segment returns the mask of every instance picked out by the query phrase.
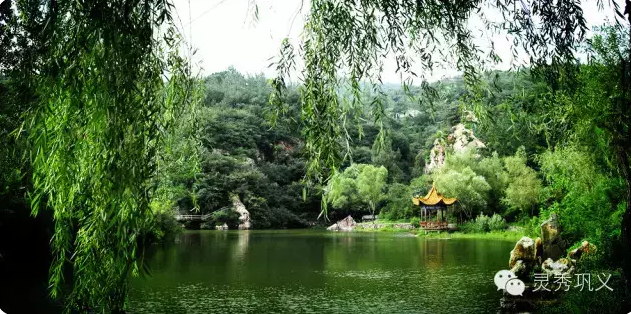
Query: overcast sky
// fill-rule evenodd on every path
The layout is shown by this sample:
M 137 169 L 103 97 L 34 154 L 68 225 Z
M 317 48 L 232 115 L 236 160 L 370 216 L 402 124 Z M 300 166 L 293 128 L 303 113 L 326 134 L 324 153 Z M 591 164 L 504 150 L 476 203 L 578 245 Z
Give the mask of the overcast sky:
M 231 66 L 246 74 L 264 73 L 268 78 L 275 74 L 273 70 L 268 68 L 270 57 L 276 56 L 283 38 L 287 37 L 297 42 L 304 23 L 304 15 L 308 13 L 309 5 L 308 0 L 300 12 L 302 0 L 255 0 L 259 10 L 259 20 L 254 22 L 254 0 L 174 0 L 181 27 L 186 40 L 191 40 L 193 46 L 197 51 L 194 61 L 200 64 L 203 75 L 225 70 Z M 597 9 L 596 1 L 589 1 L 583 7 L 589 27 L 597 26 L 612 18 L 612 10 L 607 7 L 602 13 Z M 386 82 L 398 83 L 402 80 L 395 70 L 394 61 L 386 62 L 383 77 Z M 496 43 L 500 56 L 504 59 L 508 59 L 508 45 L 501 43 L 506 42 L 506 38 L 497 38 Z M 453 69 L 438 70 L 432 75 L 434 79 L 459 74 Z M 500 68 L 508 68 L 508 61 L 506 61 Z M 623 0 L 617 0 L 620 6 L 624 7 Z

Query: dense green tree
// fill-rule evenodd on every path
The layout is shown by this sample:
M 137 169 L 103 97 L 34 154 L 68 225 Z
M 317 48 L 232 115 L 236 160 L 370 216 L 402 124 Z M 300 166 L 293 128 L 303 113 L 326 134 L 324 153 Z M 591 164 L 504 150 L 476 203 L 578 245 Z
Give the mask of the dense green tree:
M 374 216 L 379 203 L 384 199 L 384 191 L 388 174 L 387 170 L 384 166 L 377 167 L 370 165 L 368 165 L 362 169 L 357 178 L 357 191 L 361 200 L 368 205 L 372 216 Z
M 478 163 L 475 168 L 475 172 L 483 176 L 491 188 L 490 193 L 489 205 L 492 211 L 499 213 L 501 212 L 500 206 L 501 206 L 500 202 L 506 191 L 506 185 L 509 180 L 506 181 L 504 163 L 497 152 L 493 152 L 491 156 L 483 158 Z
M 392 220 L 405 219 L 409 219 L 413 217 L 414 213 L 414 206 L 411 200 L 413 194 L 410 187 L 404 184 L 398 183 L 389 184 L 386 196 L 387 203 L 380 211 L 380 217 Z
M 526 153 L 522 146 L 514 156 L 505 157 L 504 162 L 506 171 L 504 181 L 508 184 L 505 192 L 505 196 L 501 201 L 511 209 L 517 209 L 523 212 L 530 212 L 531 217 L 538 202 L 542 187 L 542 183 L 535 171 L 526 165 Z
M 441 191 L 446 197 L 454 197 L 458 199 L 457 209 L 463 213 L 469 218 L 473 218 L 476 214 L 485 210 L 488 203 L 489 193 L 491 188 L 483 176 L 477 174 L 468 166 L 461 169 L 451 169 L 446 167 L 433 176 L 437 189 Z
M 347 208 L 353 210 L 358 210 L 367 207 L 373 216 L 378 206 L 385 196 L 384 189 L 386 187 L 387 171 L 386 167 L 361 164 L 353 164 L 342 172 L 332 177 L 324 191 L 324 199 L 336 209 Z
M 397 163 L 402 157 L 401 150 L 393 150 L 393 143 L 391 138 L 387 137 L 381 144 L 378 140 L 373 144 L 372 151 L 372 164 L 376 165 L 383 166 L 387 169 L 389 174 L 388 179 L 389 182 L 398 182 L 405 181 L 403 172 Z
M 603 248 L 609 258 L 604 262 L 616 264 L 617 259 L 610 255 L 616 240 L 620 235 L 619 225 L 624 211 L 623 197 L 624 181 L 617 175 L 613 175 L 600 167 L 595 161 L 596 157 L 589 151 L 588 147 L 576 145 L 569 145 L 541 154 L 538 159 L 547 185 L 543 194 L 547 199 L 549 206 L 548 211 L 554 211 L 558 213 L 565 236 L 574 241 L 581 241 L 586 238 Z
M 363 164 L 353 164 L 342 172 L 332 177 L 324 191 L 325 200 L 333 206 L 333 208 L 339 209 L 344 208 L 358 209 L 357 206 L 361 206 L 361 197 L 358 192 L 357 181 L 358 177 L 362 171 L 367 165 Z

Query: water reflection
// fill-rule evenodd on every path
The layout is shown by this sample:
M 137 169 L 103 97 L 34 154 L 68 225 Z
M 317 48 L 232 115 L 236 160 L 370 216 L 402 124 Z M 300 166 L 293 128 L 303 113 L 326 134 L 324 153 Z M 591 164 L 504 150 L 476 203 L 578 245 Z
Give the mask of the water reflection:
M 465 313 L 494 311 L 498 303 L 498 295 L 492 282 L 494 272 L 505 266 L 512 243 L 483 240 L 452 240 L 426 239 L 377 233 L 353 234 L 305 231 L 197 231 L 184 234 L 175 245 L 155 247 L 151 253 L 150 264 L 153 276 L 145 280 L 139 279 L 134 280 L 130 299 L 131 313 L 147 313 L 282 312 L 338 312 L 381 313 L 385 312 L 410 313 L 460 312 Z
M 250 230 L 246 230 L 237 234 L 237 239 L 236 243 L 233 247 L 233 253 L 231 254 L 233 262 L 236 263 L 243 262 L 245 259 L 245 255 L 247 252 L 250 234 Z M 227 235 L 227 232 L 223 232 L 224 235 Z

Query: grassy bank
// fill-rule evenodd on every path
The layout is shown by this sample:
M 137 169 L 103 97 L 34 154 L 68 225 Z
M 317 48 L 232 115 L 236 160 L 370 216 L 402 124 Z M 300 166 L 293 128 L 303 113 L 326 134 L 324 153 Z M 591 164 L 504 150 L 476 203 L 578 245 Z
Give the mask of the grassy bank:
M 419 237 L 431 238 L 450 239 L 486 239 L 505 240 L 516 241 L 525 235 L 523 232 L 509 231 L 494 231 L 482 233 L 471 233 L 455 232 L 451 233 L 443 232 L 432 232 L 425 234 L 423 231 L 419 232 L 418 231 Z
M 516 241 L 525 235 L 523 230 L 517 231 L 505 230 L 501 231 L 479 232 L 470 232 L 466 233 L 462 232 L 430 232 L 426 234 L 422 229 L 408 229 L 395 227 L 394 225 L 400 223 L 386 222 L 378 222 L 384 226 L 380 228 L 372 228 L 368 226 L 372 223 L 360 223 L 354 231 L 357 232 L 379 232 L 402 233 L 410 233 L 418 235 L 420 237 L 438 239 L 491 239 Z

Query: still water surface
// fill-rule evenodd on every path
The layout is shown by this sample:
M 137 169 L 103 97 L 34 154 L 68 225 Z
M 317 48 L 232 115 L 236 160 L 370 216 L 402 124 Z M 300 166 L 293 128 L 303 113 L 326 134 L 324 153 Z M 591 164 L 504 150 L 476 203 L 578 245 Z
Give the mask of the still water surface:
M 510 251 L 514 244 L 508 241 L 464 239 L 426 239 L 388 233 L 338 233 L 308 230 L 291 231 L 189 231 L 180 236 L 175 244 L 153 247 L 149 261 L 151 277 L 133 279 L 129 306 L 132 313 L 463 313 L 484 313 L 497 311 L 500 295 L 493 283 L 494 272 L 506 268 Z

